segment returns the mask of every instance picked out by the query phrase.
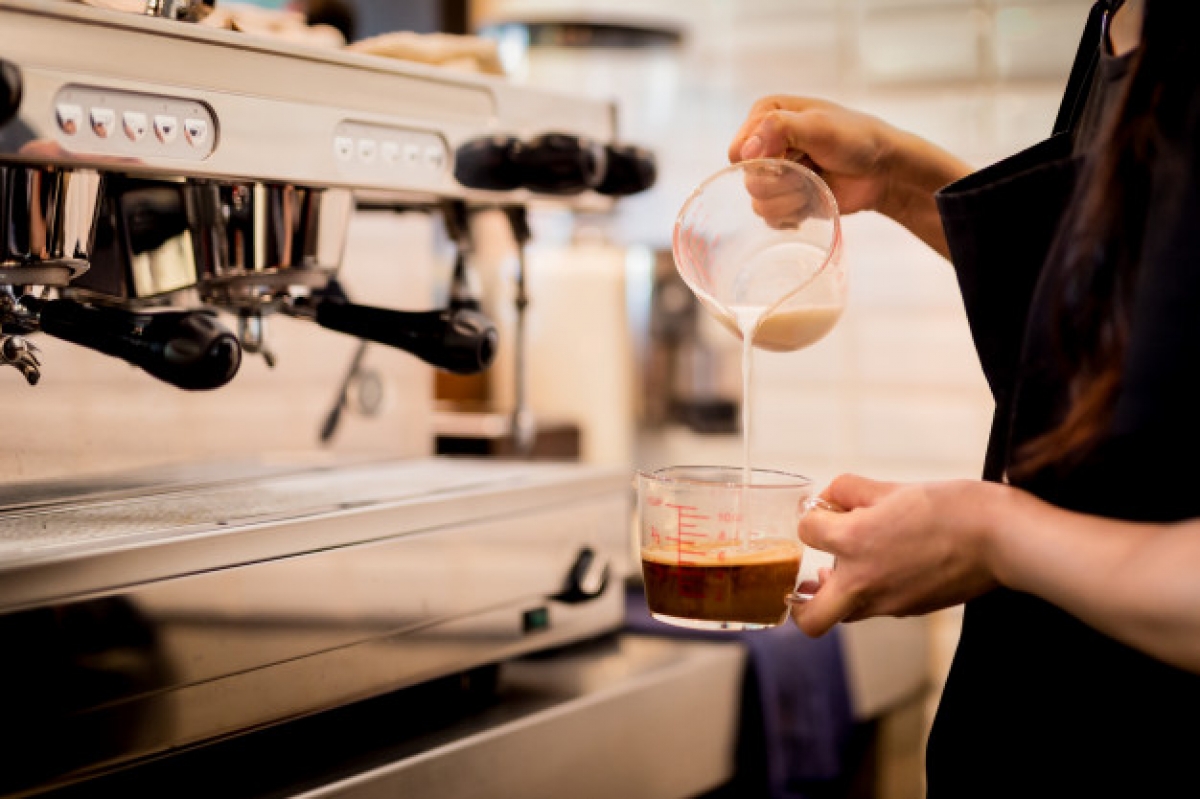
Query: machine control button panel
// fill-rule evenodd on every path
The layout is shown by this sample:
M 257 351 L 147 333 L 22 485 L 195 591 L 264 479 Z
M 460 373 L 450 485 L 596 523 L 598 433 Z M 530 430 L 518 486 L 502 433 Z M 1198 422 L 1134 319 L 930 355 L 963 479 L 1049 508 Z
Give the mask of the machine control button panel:
M 212 154 L 216 143 L 217 120 L 214 112 L 207 104 L 193 99 L 73 84 L 61 88 L 55 98 L 56 135 L 64 146 L 75 153 L 151 159 L 160 158 L 200 161 Z M 178 135 L 182 126 L 185 135 Z
M 449 148 L 441 135 L 429 131 L 353 121 L 343 121 L 336 126 L 333 138 L 334 160 L 341 174 L 356 181 L 373 183 L 382 187 L 409 188 L 429 188 L 439 186 L 448 176 Z

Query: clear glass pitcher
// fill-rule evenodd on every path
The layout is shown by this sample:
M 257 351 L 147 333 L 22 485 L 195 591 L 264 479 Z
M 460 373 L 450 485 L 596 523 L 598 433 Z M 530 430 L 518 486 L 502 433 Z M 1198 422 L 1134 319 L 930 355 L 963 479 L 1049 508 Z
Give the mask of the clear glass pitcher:
M 839 211 L 831 190 L 817 174 L 801 164 L 783 159 L 752 159 L 726 167 L 703 181 L 686 200 L 676 219 L 673 236 L 673 255 L 679 274 L 710 313 L 739 338 L 749 334 L 757 348 L 776 351 L 793 351 L 819 341 L 835 326 L 845 306 L 848 283 L 843 261 Z

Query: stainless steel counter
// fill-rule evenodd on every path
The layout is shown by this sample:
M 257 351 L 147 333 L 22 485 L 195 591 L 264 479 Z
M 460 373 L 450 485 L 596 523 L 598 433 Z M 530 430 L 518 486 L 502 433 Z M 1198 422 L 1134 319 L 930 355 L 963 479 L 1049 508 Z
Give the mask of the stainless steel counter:
M 54 791 L 56 799 L 102 796 L 222 797 L 226 799 L 374 799 L 378 797 L 466 797 L 688 799 L 725 784 L 733 772 L 744 649 L 732 643 L 686 642 L 627 634 L 614 634 L 417 687 L 158 760 Z
M 504 660 L 614 631 L 622 624 L 622 579 L 626 572 L 630 505 L 626 474 L 579 464 L 423 458 L 304 466 L 210 469 L 148 485 L 112 477 L 70 496 L 44 489 L 0 512 L 0 637 L 6 644 L 0 664 L 0 706 L 6 707 L 5 746 L 14 766 L 0 770 L 0 793 L 21 793 L 84 777 L 169 751 L 229 736 Z

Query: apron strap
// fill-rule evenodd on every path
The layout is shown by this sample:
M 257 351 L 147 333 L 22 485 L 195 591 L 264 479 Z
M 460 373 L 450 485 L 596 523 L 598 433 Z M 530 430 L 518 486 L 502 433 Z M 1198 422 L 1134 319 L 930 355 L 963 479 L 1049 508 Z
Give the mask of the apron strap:
M 1109 18 L 1122 4 L 1124 0 L 1096 0 L 1090 12 L 1069 75 L 1065 92 L 1052 131 L 1054 135 L 1074 130 L 1082 115 L 1092 81 L 1107 35 Z

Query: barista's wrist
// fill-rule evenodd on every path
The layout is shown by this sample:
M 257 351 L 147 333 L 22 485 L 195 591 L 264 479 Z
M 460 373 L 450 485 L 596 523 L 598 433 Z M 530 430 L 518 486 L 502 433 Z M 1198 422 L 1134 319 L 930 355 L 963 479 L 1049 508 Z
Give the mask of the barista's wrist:
M 885 131 L 881 138 L 882 144 L 880 156 L 886 183 L 885 188 L 881 195 L 878 211 L 901 222 L 904 215 L 912 213 L 914 208 L 934 203 L 933 196 L 940 188 L 965 176 L 973 171 L 972 167 L 957 156 L 919 136 L 884 123 Z
M 949 152 L 914 134 L 893 127 L 884 123 L 880 161 L 884 184 L 878 204 L 875 210 L 899 223 L 942 255 L 948 258 L 948 247 L 934 195 L 940 188 L 972 172 L 972 167 Z

